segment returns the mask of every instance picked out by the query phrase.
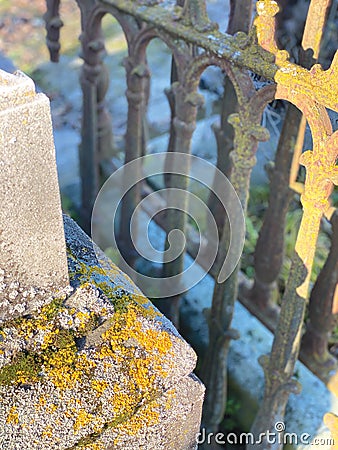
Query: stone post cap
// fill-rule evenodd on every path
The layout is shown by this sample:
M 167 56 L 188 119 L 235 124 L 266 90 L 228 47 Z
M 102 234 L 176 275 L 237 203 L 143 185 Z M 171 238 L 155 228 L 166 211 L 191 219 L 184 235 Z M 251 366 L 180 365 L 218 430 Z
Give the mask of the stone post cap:
M 28 97 L 33 97 L 37 95 L 35 91 L 35 86 L 33 80 L 20 71 L 17 71 L 13 74 L 8 73 L 0 69 L 0 111 L 3 111 L 11 107 L 27 102 Z
M 68 272 L 61 206 L 59 192 L 49 100 L 44 94 L 36 94 L 34 82 L 22 72 L 10 74 L 0 69 L 0 258 L 0 324 L 4 321 L 27 313 L 38 308 L 43 304 L 51 300 L 57 292 L 68 286 Z

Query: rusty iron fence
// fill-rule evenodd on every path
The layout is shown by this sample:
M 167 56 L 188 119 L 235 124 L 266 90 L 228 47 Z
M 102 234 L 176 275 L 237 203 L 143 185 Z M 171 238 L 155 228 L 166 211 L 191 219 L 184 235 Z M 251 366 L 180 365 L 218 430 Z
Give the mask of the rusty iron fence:
M 332 223 L 332 245 L 328 259 L 311 292 L 308 319 L 301 357 L 325 381 L 337 363 L 328 352 L 328 336 L 336 322 L 338 273 L 337 259 L 337 213 L 329 201 L 334 185 L 338 183 L 338 132 L 333 131 L 327 109 L 338 111 L 338 52 L 334 56 L 330 66 L 326 71 L 317 62 L 331 0 L 311 0 L 297 63 L 291 61 L 287 51 L 279 49 L 275 38 L 276 17 L 279 7 L 275 0 L 264 0 L 255 2 L 256 18 L 251 26 L 253 1 L 230 1 L 230 15 L 227 32 L 223 33 L 208 19 L 205 0 L 76 0 L 81 12 L 82 32 L 81 37 L 83 65 L 81 77 L 83 96 L 82 140 L 80 154 L 83 225 L 89 231 L 91 213 L 102 179 L 102 167 L 114 154 L 111 121 L 104 102 L 109 83 L 109 74 L 104 62 L 105 48 L 101 22 L 105 15 L 112 15 L 122 27 L 128 46 L 128 55 L 124 62 L 126 72 L 128 111 L 125 145 L 125 163 L 134 160 L 146 152 L 144 122 L 149 98 L 150 76 L 146 53 L 149 43 L 155 38 L 162 40 L 172 52 L 171 86 L 165 91 L 170 105 L 171 121 L 168 151 L 189 154 L 198 110 L 203 100 L 198 91 L 200 76 L 206 68 L 213 65 L 221 68 L 226 74 L 220 124 L 214 127 L 217 144 L 217 167 L 228 176 L 238 195 L 245 212 L 247 208 L 251 172 L 255 164 L 258 142 L 268 140 L 270 135 L 261 124 L 264 108 L 274 99 L 287 100 L 288 107 L 277 150 L 274 165 L 269 171 L 270 199 L 255 251 L 255 277 L 253 285 L 243 284 L 238 287 L 239 264 L 228 280 L 215 286 L 209 317 L 209 350 L 203 361 L 201 376 L 207 387 L 203 423 L 208 431 L 216 431 L 223 417 L 226 398 L 226 360 L 229 342 L 237 333 L 231 329 L 232 313 L 237 294 L 243 303 L 275 332 L 271 354 L 260 359 L 265 371 L 265 391 L 263 400 L 252 429 L 253 433 L 275 429 L 273 424 L 283 416 L 289 393 L 299 388 L 293 378 L 294 366 L 300 352 L 302 327 L 310 289 L 310 278 L 321 221 L 324 216 Z M 300 194 L 303 211 L 289 277 L 280 308 L 272 300 L 283 259 L 285 218 L 294 192 Z M 137 258 L 130 237 L 126 231 L 133 212 L 141 198 L 141 187 L 128 193 L 123 203 L 120 239 L 127 259 L 132 262 Z M 52 60 L 57 61 L 59 31 L 62 24 L 58 12 L 60 0 L 47 0 L 48 12 L 45 17 L 48 36 L 47 40 Z M 224 252 L 228 237 L 224 214 L 211 196 L 208 202 L 215 216 L 221 238 L 220 252 Z M 186 219 L 170 211 L 166 220 L 168 233 L 171 224 L 185 232 Z M 164 264 L 165 275 L 174 275 L 182 272 L 184 254 L 173 263 Z M 302 152 L 306 122 L 312 131 L 313 149 Z M 187 189 L 186 177 L 170 177 L 165 184 Z M 262 88 L 257 89 L 249 73 L 260 75 L 266 82 Z M 300 164 L 307 169 L 304 185 L 297 180 Z M 210 272 L 215 277 L 219 269 L 216 264 Z M 187 251 L 194 255 L 195 249 L 187 243 Z M 171 314 L 177 321 L 177 310 Z

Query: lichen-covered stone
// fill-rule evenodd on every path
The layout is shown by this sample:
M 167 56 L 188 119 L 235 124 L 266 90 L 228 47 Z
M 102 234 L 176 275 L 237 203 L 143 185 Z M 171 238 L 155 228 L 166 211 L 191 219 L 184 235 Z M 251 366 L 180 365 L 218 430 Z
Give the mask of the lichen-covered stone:
M 93 244 L 72 220 L 65 216 L 65 227 L 72 294 L 57 298 L 30 315 L 7 321 L 0 329 L 0 448 L 11 450 L 22 447 L 28 450 L 76 449 L 167 449 L 184 450 L 195 448 L 195 437 L 199 427 L 203 397 L 203 386 L 191 373 L 196 363 L 196 356 L 170 323 L 152 305 L 122 272 L 99 251 L 94 252 Z

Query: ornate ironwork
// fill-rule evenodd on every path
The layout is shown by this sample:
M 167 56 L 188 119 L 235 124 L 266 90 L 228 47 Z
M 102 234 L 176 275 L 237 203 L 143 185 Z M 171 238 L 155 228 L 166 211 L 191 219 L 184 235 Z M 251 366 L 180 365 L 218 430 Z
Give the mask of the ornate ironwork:
M 289 394 L 292 390 L 297 390 L 297 384 L 292 378 L 295 364 L 299 352 L 302 326 L 309 287 L 309 283 L 321 218 L 330 208 L 329 198 L 333 188 L 333 184 L 337 182 L 338 132 L 333 133 L 326 107 L 337 110 L 337 100 L 338 82 L 336 73 L 338 68 L 338 51 L 330 67 L 326 72 L 319 65 L 315 65 L 309 70 L 305 69 L 289 62 L 287 52 L 278 50 L 275 41 L 274 17 L 278 10 L 276 1 L 267 0 L 257 2 L 257 9 L 259 16 L 256 21 L 258 40 L 263 47 L 275 54 L 278 67 L 275 77 L 277 83 L 276 98 L 285 99 L 299 108 L 307 120 L 311 129 L 313 141 L 313 150 L 304 152 L 300 158 L 300 163 L 306 167 L 306 178 L 301 200 L 303 207 L 303 215 L 298 235 L 289 278 L 283 300 L 278 324 L 270 356 L 262 358 L 266 381 L 264 398 L 251 430 L 256 436 L 263 430 L 273 430 L 275 422 L 283 417 Z M 254 449 L 267 448 L 265 440 L 261 445 L 255 445 Z M 278 449 L 280 444 L 268 447 Z
M 99 186 L 100 158 L 110 153 L 111 127 L 103 104 L 108 80 L 103 61 L 104 45 L 101 29 L 102 18 L 107 14 L 113 15 L 122 26 L 128 45 L 128 56 L 126 60 L 128 112 L 126 140 L 126 162 L 141 156 L 144 143 L 142 120 L 146 110 L 149 75 L 146 58 L 147 45 L 156 36 L 171 48 L 175 62 L 176 78 L 168 93 L 172 115 L 172 127 L 170 150 L 189 153 L 200 98 L 197 92 L 200 75 L 207 66 L 216 65 L 225 71 L 234 88 L 238 102 L 238 111 L 230 115 L 229 120 L 234 130 L 234 147 L 226 167 L 245 211 L 247 205 L 250 175 L 254 165 L 258 141 L 268 139 L 267 131 L 259 124 L 265 105 L 274 98 L 285 99 L 300 110 L 310 125 L 313 139 L 313 150 L 305 152 L 298 159 L 306 168 L 306 179 L 301 198 L 304 212 L 297 240 L 290 276 L 270 357 L 265 359 L 266 385 L 264 400 L 253 427 L 253 433 L 274 431 L 273 426 L 283 414 L 290 390 L 295 388 L 292 378 L 294 364 L 298 356 L 304 311 L 308 295 L 309 281 L 321 217 L 330 214 L 329 197 L 337 180 L 338 132 L 333 133 L 326 107 L 338 111 L 338 52 L 327 70 L 316 64 L 309 69 L 290 62 L 288 52 L 278 49 L 275 39 L 275 16 L 278 10 L 278 2 L 271 0 L 258 1 L 256 5 L 258 15 L 249 33 L 240 31 L 232 35 L 220 32 L 208 19 L 204 0 L 186 0 L 183 7 L 172 0 L 136 0 L 77 0 L 81 12 L 82 32 L 81 39 L 84 64 L 81 79 L 84 100 L 82 138 L 80 153 L 82 179 L 86 181 L 82 187 L 82 194 L 85 228 L 89 229 L 91 211 Z M 226 284 L 216 285 L 210 314 L 209 337 L 212 349 L 204 364 L 203 374 L 208 390 L 203 421 L 208 430 L 215 432 L 224 412 L 227 349 L 229 340 L 236 335 L 230 328 L 234 303 L 236 296 L 238 267 Z M 121 235 L 126 254 L 131 261 L 134 257 L 132 244 L 126 232 L 133 209 L 139 200 L 140 194 L 137 187 L 123 205 Z M 316 58 L 319 47 L 318 39 L 313 42 L 312 33 L 321 29 L 321 21 L 314 19 L 319 4 L 319 0 L 312 0 L 305 35 L 305 47 L 311 47 Z M 248 74 L 248 70 L 276 83 L 257 92 Z M 181 272 L 182 258 L 175 265 L 167 264 L 164 270 L 173 275 Z M 185 229 L 185 219 L 168 216 L 168 220 L 181 230 Z M 185 189 L 186 181 L 183 176 L 179 181 L 172 176 L 166 182 Z M 220 256 L 226 251 L 228 238 L 225 226 L 219 251 Z M 235 13 L 236 2 L 231 2 L 231 18 Z M 55 0 L 48 3 L 50 10 L 59 2 Z M 219 139 L 219 160 L 222 154 Z M 217 264 L 212 270 L 217 274 Z

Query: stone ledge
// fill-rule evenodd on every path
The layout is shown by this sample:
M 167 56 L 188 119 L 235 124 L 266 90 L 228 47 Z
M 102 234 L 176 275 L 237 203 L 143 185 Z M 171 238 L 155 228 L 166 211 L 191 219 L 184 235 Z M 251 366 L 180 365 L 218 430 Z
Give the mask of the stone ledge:
M 124 274 L 101 253 L 94 252 L 94 244 L 70 218 L 64 217 L 72 294 L 55 299 L 30 315 L 9 321 L 2 326 L 0 333 L 0 447 L 12 450 L 22 446 L 28 450 L 105 449 L 168 449 L 185 450 L 195 448 L 195 440 L 199 429 L 204 387 L 191 373 L 196 363 L 196 355 L 180 336 L 168 320 L 161 315 Z

